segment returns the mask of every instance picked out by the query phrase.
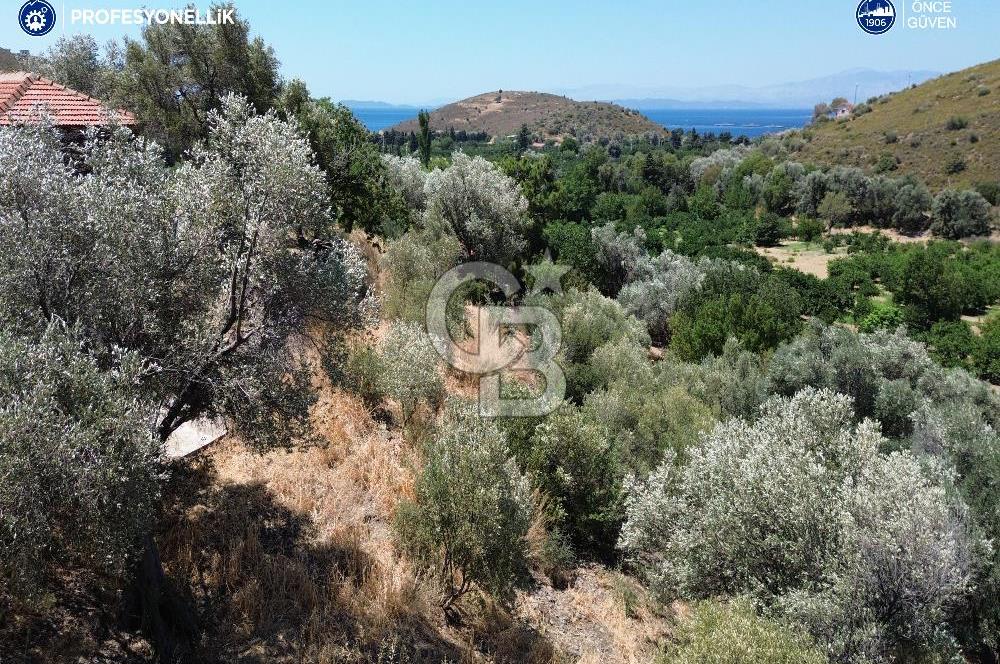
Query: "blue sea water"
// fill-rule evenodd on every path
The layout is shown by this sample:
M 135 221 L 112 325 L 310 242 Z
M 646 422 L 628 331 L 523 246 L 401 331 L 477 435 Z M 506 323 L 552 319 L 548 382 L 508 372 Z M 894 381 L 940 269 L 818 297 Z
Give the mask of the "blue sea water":
M 766 134 L 775 133 L 794 128 L 801 128 L 811 121 L 812 109 L 648 109 L 641 111 L 644 115 L 670 129 L 680 128 L 686 130 L 694 128 L 699 134 L 710 132 L 717 134 L 724 132 L 728 132 L 735 136 L 743 135 L 752 138 Z
M 369 130 L 374 132 L 386 129 L 400 122 L 416 117 L 418 113 L 418 109 L 401 108 L 352 108 L 354 114 Z
M 744 135 L 751 138 L 792 128 L 801 128 L 811 120 L 812 109 L 648 109 L 641 111 L 644 115 L 670 129 L 679 128 L 686 130 L 694 128 L 699 133 L 716 133 L 729 132 L 735 136 Z M 379 131 L 416 116 L 416 109 L 398 108 L 356 108 L 353 112 L 370 131 Z

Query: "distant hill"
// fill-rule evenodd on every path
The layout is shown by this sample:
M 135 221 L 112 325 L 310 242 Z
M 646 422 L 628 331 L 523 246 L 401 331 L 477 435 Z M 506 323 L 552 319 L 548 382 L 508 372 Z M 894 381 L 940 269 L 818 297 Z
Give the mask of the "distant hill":
M 883 155 L 890 155 L 899 161 L 893 175 L 914 174 L 935 189 L 951 186 L 969 186 L 980 182 L 1000 180 L 1000 59 L 933 79 L 915 87 L 892 95 L 872 105 L 872 111 L 844 121 L 833 121 L 806 128 L 804 135 L 809 139 L 799 159 L 820 163 L 857 165 L 873 172 Z
M 362 100 L 341 100 L 340 103 L 350 109 L 383 109 L 388 110 L 392 109 L 417 111 L 418 107 L 402 104 L 394 104 L 382 101 Z
M 530 130 L 546 138 L 556 138 L 568 135 L 600 137 L 609 137 L 616 134 L 633 135 L 665 132 L 664 128 L 636 111 L 606 102 L 580 102 L 552 94 L 520 91 L 502 91 L 485 93 L 446 105 L 431 112 L 430 123 L 433 130 L 484 131 L 491 136 L 508 136 L 516 133 L 522 124 L 527 124 Z M 419 125 L 414 118 L 396 125 L 392 129 L 404 131 L 416 131 Z
M 819 100 L 828 100 L 838 96 L 854 99 L 855 90 L 860 100 L 903 89 L 913 83 L 920 83 L 941 74 L 933 71 L 917 70 L 881 71 L 856 68 L 821 77 L 757 87 L 738 85 L 641 87 L 626 85 L 596 85 L 559 91 L 574 99 L 588 99 L 611 100 L 631 108 L 645 109 L 674 108 L 811 108 Z

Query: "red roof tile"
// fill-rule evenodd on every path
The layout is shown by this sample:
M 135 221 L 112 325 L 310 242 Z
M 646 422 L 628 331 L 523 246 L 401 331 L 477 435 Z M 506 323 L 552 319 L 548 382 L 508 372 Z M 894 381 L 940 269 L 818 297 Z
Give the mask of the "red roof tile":
M 78 127 L 108 124 L 110 111 L 99 101 L 40 76 L 24 72 L 0 73 L 0 125 L 36 122 L 43 113 L 52 116 L 56 126 L 67 127 Z M 135 117 L 127 111 L 120 110 L 116 112 L 118 123 L 125 125 L 135 125 Z

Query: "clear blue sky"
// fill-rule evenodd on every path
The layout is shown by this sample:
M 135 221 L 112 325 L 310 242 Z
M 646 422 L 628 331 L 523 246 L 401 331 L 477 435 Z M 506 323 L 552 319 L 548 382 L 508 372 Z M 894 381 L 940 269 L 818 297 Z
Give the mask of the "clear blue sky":
M 621 84 L 639 87 L 738 84 L 756 86 L 817 77 L 856 67 L 949 71 L 1000 57 L 1000 0 L 952 0 L 952 14 L 959 24 L 956 30 L 913 30 L 898 24 L 884 36 L 868 36 L 854 21 L 855 0 L 801 0 L 793 4 L 759 0 L 716 0 L 701 3 L 660 0 L 555 1 L 551 0 L 368 0 L 364 2 L 239 0 L 235 3 L 255 31 L 275 48 L 286 76 L 303 78 L 316 96 L 408 102 L 455 99 L 491 89 L 561 90 L 598 84 Z M 65 32 L 91 31 L 99 41 L 122 35 L 139 36 L 137 26 L 87 28 L 68 26 L 66 20 L 46 37 L 28 37 L 18 29 L 16 15 L 23 0 L 0 0 L 9 9 L 0 20 L 0 46 L 42 51 Z M 63 18 L 74 8 L 150 7 L 175 8 L 184 4 L 173 0 L 52 0 Z M 912 12 L 912 1 L 894 0 L 898 11 Z M 208 2 L 196 1 L 198 8 L 208 8 Z

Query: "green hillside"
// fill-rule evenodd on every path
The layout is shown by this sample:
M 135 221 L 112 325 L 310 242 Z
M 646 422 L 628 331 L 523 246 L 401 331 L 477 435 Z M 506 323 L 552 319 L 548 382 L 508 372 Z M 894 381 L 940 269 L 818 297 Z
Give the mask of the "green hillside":
M 859 165 L 870 172 L 884 171 L 892 165 L 889 155 L 896 161 L 893 175 L 914 174 L 934 189 L 971 186 L 981 182 L 1000 180 L 1000 59 L 933 79 L 913 88 L 881 98 L 870 105 L 871 110 L 847 120 L 825 122 L 802 131 L 808 142 L 803 149 L 804 160 L 818 163 Z

